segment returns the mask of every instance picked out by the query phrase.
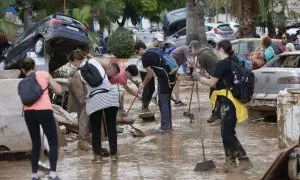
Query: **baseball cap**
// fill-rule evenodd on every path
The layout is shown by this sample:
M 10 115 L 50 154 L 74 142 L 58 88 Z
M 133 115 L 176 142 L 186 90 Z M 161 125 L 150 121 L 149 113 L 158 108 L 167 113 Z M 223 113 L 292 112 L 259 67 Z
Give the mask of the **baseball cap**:
M 155 38 L 159 41 L 164 41 L 164 38 L 162 34 L 160 33 L 156 33 L 154 37 Z

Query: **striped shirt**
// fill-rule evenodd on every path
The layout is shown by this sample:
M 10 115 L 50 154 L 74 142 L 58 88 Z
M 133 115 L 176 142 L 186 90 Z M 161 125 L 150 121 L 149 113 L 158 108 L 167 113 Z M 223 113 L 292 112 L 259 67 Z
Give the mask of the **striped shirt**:
M 97 87 L 92 87 L 87 84 L 85 80 L 84 80 L 81 75 L 81 80 L 84 82 L 87 89 L 86 110 L 88 115 L 90 115 L 95 112 L 104 109 L 111 107 L 119 107 L 119 96 L 118 89 L 112 86 L 108 79 L 108 78 L 104 69 L 101 64 L 97 61 L 93 59 L 90 59 L 89 62 L 90 63 L 96 67 L 99 71 L 101 75 L 104 79 L 101 85 Z M 91 97 L 89 97 L 92 92 L 101 92 L 107 90 L 108 90 L 108 92 L 98 93 L 96 94 Z M 86 63 L 84 62 L 79 66 L 82 66 Z

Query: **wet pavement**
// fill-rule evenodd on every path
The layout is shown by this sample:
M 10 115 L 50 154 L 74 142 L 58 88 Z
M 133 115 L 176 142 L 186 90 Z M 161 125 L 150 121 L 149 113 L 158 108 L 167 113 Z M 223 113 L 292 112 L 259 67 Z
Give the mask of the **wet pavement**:
M 194 94 L 192 105 L 192 111 L 195 115 L 195 119 L 192 123 L 181 115 L 187 110 L 189 106 L 177 107 L 172 104 L 173 120 L 173 131 L 165 134 L 155 134 L 152 129 L 159 127 L 159 117 L 156 118 L 156 122 L 144 123 L 139 120 L 135 121 L 135 126 L 143 130 L 147 136 L 140 138 L 133 138 L 128 131 L 130 127 L 125 125 L 120 127 L 124 128 L 124 133 L 118 135 L 118 147 L 119 157 L 118 162 L 111 162 L 109 158 L 104 159 L 103 164 L 91 164 L 92 152 L 77 151 L 77 142 L 70 143 L 67 148 L 62 149 L 59 158 L 57 170 L 58 174 L 62 179 L 71 180 L 83 180 L 90 179 L 94 180 L 109 179 L 124 179 L 128 180 L 145 179 L 226 179 L 260 179 L 273 161 L 278 152 L 277 133 L 277 125 L 268 123 L 245 123 L 237 125 L 237 135 L 253 163 L 253 168 L 241 174 L 227 173 L 221 173 L 213 171 L 205 172 L 193 172 L 195 164 L 202 161 L 200 134 L 200 121 L 203 121 L 207 159 L 213 160 L 217 166 L 222 165 L 224 161 L 224 153 L 220 133 L 220 125 L 212 126 L 204 121 L 211 115 L 210 105 L 208 101 L 208 92 L 202 90 L 200 94 L 201 107 L 200 112 L 197 109 L 197 99 Z M 26 179 L 30 179 L 31 175 L 31 168 L 29 159 L 20 161 L 8 162 L 0 162 L 0 179 L 9 179 L 13 180 Z M 130 117 L 136 119 L 138 115 L 140 103 L 136 102 L 130 114 Z M 189 92 L 183 89 L 181 96 L 185 103 L 188 104 Z M 130 102 L 133 98 L 126 94 L 126 102 L 125 109 L 128 108 Z M 159 114 L 158 107 L 152 103 L 151 110 Z M 103 146 L 108 147 L 107 142 L 103 142 Z M 41 173 L 42 177 L 46 180 L 46 176 Z

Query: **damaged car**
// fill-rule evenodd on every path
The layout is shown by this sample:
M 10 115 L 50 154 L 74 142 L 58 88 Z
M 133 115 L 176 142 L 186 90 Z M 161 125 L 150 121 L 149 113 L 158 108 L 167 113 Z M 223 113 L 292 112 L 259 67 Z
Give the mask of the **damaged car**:
M 276 115 L 277 105 L 277 96 L 279 92 L 284 90 L 289 89 L 300 88 L 300 51 L 296 51 L 292 52 L 286 52 L 279 55 L 272 60 L 273 62 L 268 63 L 263 67 L 259 69 L 253 71 L 255 78 L 255 85 L 253 98 L 247 105 L 249 112 L 250 118 L 254 118 L 265 117 L 269 116 Z
M 36 23 L 27 30 L 16 40 L 8 51 L 5 55 L 5 69 L 14 69 L 18 68 L 19 62 L 27 57 L 27 52 L 34 52 L 38 55 L 42 55 L 47 54 L 50 60 L 49 65 L 49 71 L 52 72 L 67 63 L 67 59 L 68 53 L 77 48 L 84 50 L 87 50 L 89 41 L 88 40 L 87 30 L 85 26 L 76 19 L 70 16 L 62 14 L 53 14 Z

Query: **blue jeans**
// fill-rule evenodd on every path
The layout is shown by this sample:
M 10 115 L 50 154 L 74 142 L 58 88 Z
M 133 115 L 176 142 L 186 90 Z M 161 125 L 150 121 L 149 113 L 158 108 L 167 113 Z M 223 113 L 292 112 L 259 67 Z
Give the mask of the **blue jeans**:
M 169 78 L 170 81 L 159 80 L 158 83 L 158 100 L 161 117 L 161 124 L 160 128 L 163 130 L 168 130 L 172 128 L 172 120 L 171 103 L 171 99 L 170 101 L 172 91 L 174 86 L 176 82 L 176 75 L 170 75 Z M 168 85 L 170 86 L 165 86 L 170 82 L 172 83 L 170 84 Z M 167 88 L 169 89 L 166 89 Z
M 161 124 L 160 128 L 163 130 L 168 130 L 172 128 L 172 124 L 171 109 L 170 94 L 160 94 L 158 95 L 159 101 L 159 106 L 161 117 Z

